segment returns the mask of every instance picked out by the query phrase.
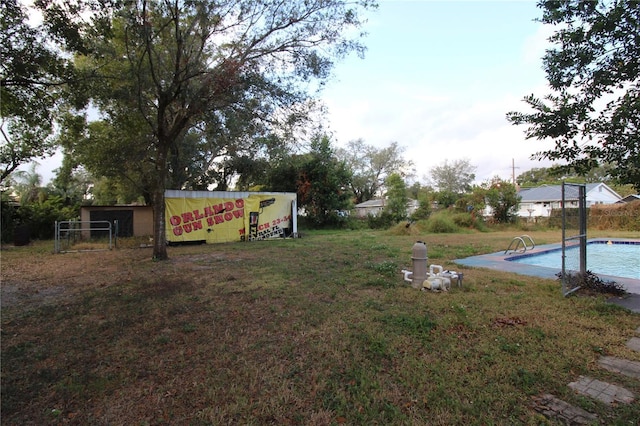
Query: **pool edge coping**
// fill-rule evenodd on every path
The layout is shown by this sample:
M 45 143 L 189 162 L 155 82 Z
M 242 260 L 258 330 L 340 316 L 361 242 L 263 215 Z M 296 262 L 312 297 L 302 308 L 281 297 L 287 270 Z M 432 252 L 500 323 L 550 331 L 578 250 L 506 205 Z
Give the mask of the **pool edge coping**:
M 486 254 L 473 256 L 462 259 L 454 259 L 453 262 L 458 265 L 469 267 L 496 270 L 541 278 L 557 280 L 560 270 L 555 268 L 531 265 L 510 261 L 506 259 L 525 255 L 522 253 L 517 253 L 507 254 L 503 251 Z M 637 279 L 600 274 L 596 274 L 603 280 L 614 281 L 624 286 L 627 293 L 640 294 L 640 279 Z M 552 243 L 538 246 L 530 250 L 527 250 L 526 253 L 533 255 L 562 248 L 562 243 Z M 587 241 L 588 243 L 597 242 L 640 242 L 640 240 L 627 238 L 592 238 Z

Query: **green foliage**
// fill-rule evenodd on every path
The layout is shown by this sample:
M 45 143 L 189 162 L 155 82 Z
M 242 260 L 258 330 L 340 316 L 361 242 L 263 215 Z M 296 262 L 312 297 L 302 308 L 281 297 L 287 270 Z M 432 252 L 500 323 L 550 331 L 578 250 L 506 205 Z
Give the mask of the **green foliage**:
M 555 45 L 546 51 L 543 62 L 552 93 L 541 99 L 533 95 L 523 98 L 530 108 L 530 112 L 509 112 L 506 117 L 515 125 L 527 124 L 526 137 L 530 139 L 552 139 L 555 143 L 554 148 L 534 154 L 537 158 L 563 161 L 568 165 L 562 169 L 571 169 L 583 176 L 601 164 L 612 164 L 610 175 L 621 183 L 632 184 L 640 192 L 640 145 L 639 141 L 640 93 L 638 89 L 638 77 L 640 73 L 640 40 L 637 36 L 640 19 L 640 8 L 635 0 L 600 2 L 588 0 L 543 0 L 539 4 L 543 12 L 542 22 L 558 29 L 549 39 Z
M 397 223 L 394 217 L 391 213 L 386 211 L 382 211 L 381 213 L 376 215 L 370 214 L 367 217 L 367 224 L 370 229 L 387 229 Z
M 16 172 L 11 180 L 12 184 L 10 191 L 16 193 L 20 201 L 19 205 L 8 197 L 8 191 L 2 193 L 2 242 L 11 242 L 18 231 L 25 237 L 28 233 L 32 239 L 51 239 L 54 235 L 54 225 L 55 221 L 74 219 L 79 218 L 79 208 L 83 193 L 75 193 L 69 185 L 66 191 L 56 186 L 55 181 L 46 188 L 41 187 L 41 176 L 35 172 L 35 162 L 29 172 Z
M 481 186 L 474 185 L 471 193 L 467 193 L 463 195 L 456 201 L 455 206 L 455 210 L 458 212 L 464 212 L 471 213 L 474 215 L 478 212 L 484 211 L 486 204 L 486 189 Z
M 405 182 L 399 174 L 393 173 L 386 179 L 387 195 L 387 202 L 385 206 L 385 209 L 391 216 L 396 223 L 406 219 L 407 217 L 407 205 L 409 200 L 407 194 L 407 190 Z
M 435 199 L 438 204 L 438 208 L 447 208 L 455 204 L 460 197 L 459 194 L 452 191 L 447 190 L 443 190 L 435 193 Z
M 54 113 L 66 81 L 71 77 L 72 69 L 60 52 L 49 45 L 49 39 L 37 28 L 31 26 L 28 22 L 29 17 L 27 11 L 18 0 L 3 0 L 0 4 L 0 56 L 2 60 L 0 75 L 0 115 L 2 119 L 1 125 L 0 162 L 0 183 L 4 180 L 21 165 L 51 153 L 55 148 L 50 136 L 53 129 Z
M 472 183 L 475 178 L 475 171 L 476 167 L 471 165 L 468 159 L 455 160 L 450 165 L 447 160 L 441 165 L 433 167 L 430 171 L 431 178 L 439 192 L 443 193 L 462 194 L 469 191 Z
M 422 315 L 400 314 L 387 314 L 378 318 L 378 321 L 400 333 L 419 336 L 423 337 L 427 337 L 438 324 L 427 314 Z
M 404 148 L 393 142 L 387 147 L 380 149 L 367 144 L 361 139 L 349 141 L 346 149 L 337 149 L 336 154 L 340 160 L 344 161 L 353 175 L 350 186 L 354 196 L 356 204 L 375 198 L 379 193 L 384 192 L 386 179 L 393 173 L 398 174 L 402 179 L 413 174 L 413 162 L 402 157 Z
M 508 182 L 502 180 L 496 177 L 491 181 L 486 184 L 486 191 L 485 195 L 487 204 L 492 210 L 492 216 L 495 222 L 500 223 L 513 223 L 517 217 L 517 211 L 520 198 L 514 185 Z
M 451 218 L 454 224 L 459 227 L 467 228 L 471 228 L 475 225 L 475 221 L 470 213 L 454 213 Z
M 366 267 L 375 271 L 382 275 L 392 277 L 397 276 L 397 271 L 400 269 L 396 262 L 389 260 L 387 260 L 382 262 L 374 264 L 370 263 L 365 264 Z
M 45 201 L 22 205 L 17 208 L 14 218 L 14 230 L 19 226 L 23 226 L 27 228 L 32 239 L 53 239 L 54 235 L 56 221 L 79 219 L 79 205 L 71 206 L 66 205 L 64 199 L 60 196 L 49 196 Z
M 413 213 L 410 218 L 411 220 L 415 221 L 427 219 L 431 214 L 432 209 L 431 208 L 431 203 L 429 199 L 425 198 L 419 200 L 419 207 Z
M 7 243 L 12 241 L 14 235 L 14 231 L 16 224 L 16 206 L 6 197 L 6 193 L 2 191 L 2 198 L 0 201 L 0 235 L 2 243 Z
M 329 137 L 325 135 L 315 135 L 311 143 L 311 151 L 305 162 L 301 163 L 297 179 L 297 190 L 299 202 L 299 206 L 304 208 L 310 221 L 315 227 L 340 226 L 345 225 L 347 218 L 344 213 L 350 209 L 350 195 L 348 189 L 350 174 L 343 162 L 337 160 L 334 155 Z
M 428 232 L 433 233 L 455 233 L 460 231 L 460 229 L 454 222 L 451 216 L 446 212 L 439 212 L 439 213 L 431 215 L 426 224 L 423 228 Z
M 573 183 L 598 183 L 603 182 L 613 186 L 611 174 L 613 166 L 610 164 L 603 164 L 581 175 L 558 165 L 555 165 L 548 168 L 534 168 L 524 172 L 516 177 L 517 184 L 522 187 L 533 187 L 545 184 L 550 185 L 558 185 L 564 182 Z

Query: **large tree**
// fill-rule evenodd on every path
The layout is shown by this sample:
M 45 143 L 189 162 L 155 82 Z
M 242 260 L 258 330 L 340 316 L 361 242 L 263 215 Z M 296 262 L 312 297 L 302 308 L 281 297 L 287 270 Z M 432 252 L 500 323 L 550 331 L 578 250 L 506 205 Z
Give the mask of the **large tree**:
M 352 50 L 362 51 L 362 46 L 348 36 L 354 35 L 349 30 L 360 27 L 359 11 L 376 5 L 368 0 L 350 2 L 339 0 L 312 1 L 250 0 L 137 0 L 119 2 L 114 14 L 110 38 L 95 38 L 93 48 L 86 56 L 77 58 L 77 64 L 94 71 L 95 83 L 89 86 L 89 94 L 112 129 L 125 122 L 125 129 L 132 129 L 130 121 L 143 122 L 145 130 L 138 130 L 136 139 L 120 135 L 122 143 L 135 145 L 134 152 L 145 154 L 145 160 L 152 165 L 144 174 L 151 179 L 151 198 L 154 209 L 154 258 L 160 260 L 168 258 L 166 248 L 164 191 L 172 177 L 172 163 L 181 144 L 193 129 L 203 125 L 208 116 L 218 114 L 244 96 L 269 99 L 280 109 L 305 101 L 302 82 L 327 79 L 334 60 Z
M 51 136 L 53 125 L 53 111 L 57 104 L 64 83 L 71 79 L 72 72 L 67 60 L 48 42 L 46 34 L 41 27 L 29 24 L 26 10 L 18 0 L 1 0 L 0 5 L 0 80 L 0 183 L 20 166 L 51 153 L 55 149 Z
M 298 199 L 298 207 L 304 209 L 311 225 L 319 227 L 340 225 L 344 223 L 346 218 L 343 213 L 351 208 L 351 196 L 349 188 L 351 174 L 344 161 L 337 158 L 330 139 L 326 134 L 316 133 L 310 138 L 309 151 L 303 154 L 295 154 L 282 158 L 268 169 L 262 187 L 269 191 L 296 192 Z
M 549 40 L 554 46 L 545 53 L 543 63 L 552 93 L 541 99 L 532 94 L 524 99 L 532 111 L 507 113 L 508 120 L 517 125 L 523 124 L 528 126 L 526 133 L 527 138 L 550 139 L 555 142 L 554 148 L 534 154 L 534 158 L 566 161 L 566 166 L 583 175 L 603 162 L 612 164 L 611 175 L 623 184 L 632 184 L 640 192 L 640 2 L 634 0 L 596 1 L 592 0 L 542 0 L 537 5 L 543 10 L 542 23 L 556 26 L 556 30 Z
M 476 167 L 471 164 L 469 159 L 458 159 L 450 163 L 447 159 L 440 165 L 432 167 L 429 172 L 433 184 L 439 192 L 445 192 L 457 195 L 460 195 L 471 190 L 471 185 L 475 177 L 475 173 Z
M 351 183 L 355 204 L 360 203 L 382 195 L 387 177 L 394 173 L 398 174 L 402 179 L 414 175 L 414 165 L 412 161 L 403 158 L 404 148 L 392 141 L 387 147 L 379 148 L 367 144 L 361 139 L 349 141 L 346 148 L 338 149 L 336 153 L 340 159 L 346 162 L 353 175 Z
M 93 72 L 81 76 L 74 67 L 72 55 L 76 52 L 87 54 L 93 50 L 95 39 L 108 34 L 111 7 L 120 0 L 75 0 L 71 1 L 37 0 L 30 2 L 19 0 L 1 0 L 0 5 L 0 53 L 1 60 L 0 86 L 0 183 L 21 165 L 38 158 L 46 157 L 55 151 L 57 144 L 54 134 L 59 125 L 58 118 L 63 99 L 70 105 L 77 106 L 84 98 L 83 82 L 94 77 Z M 25 5 L 30 3 L 41 11 L 42 15 Z

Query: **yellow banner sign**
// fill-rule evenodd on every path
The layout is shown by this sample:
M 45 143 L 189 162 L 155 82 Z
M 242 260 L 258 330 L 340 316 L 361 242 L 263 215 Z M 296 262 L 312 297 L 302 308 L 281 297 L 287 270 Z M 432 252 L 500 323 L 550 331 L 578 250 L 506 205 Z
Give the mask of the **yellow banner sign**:
M 247 197 L 234 199 L 228 198 L 165 198 L 165 213 L 167 242 L 181 242 L 202 241 L 214 243 L 263 239 L 288 236 L 292 218 L 292 203 L 295 199 L 295 194 L 284 194 L 272 195 L 252 194 Z

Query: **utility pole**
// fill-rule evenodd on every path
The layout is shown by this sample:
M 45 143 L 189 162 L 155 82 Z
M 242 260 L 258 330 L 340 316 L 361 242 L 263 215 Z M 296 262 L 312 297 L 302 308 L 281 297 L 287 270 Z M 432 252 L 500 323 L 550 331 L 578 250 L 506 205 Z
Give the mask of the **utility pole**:
M 513 157 L 512 160 L 512 183 L 515 187 L 516 186 L 515 169 L 516 169 L 515 165 L 515 161 Z

